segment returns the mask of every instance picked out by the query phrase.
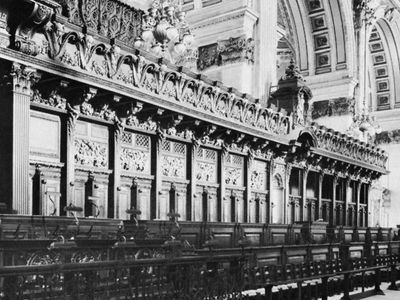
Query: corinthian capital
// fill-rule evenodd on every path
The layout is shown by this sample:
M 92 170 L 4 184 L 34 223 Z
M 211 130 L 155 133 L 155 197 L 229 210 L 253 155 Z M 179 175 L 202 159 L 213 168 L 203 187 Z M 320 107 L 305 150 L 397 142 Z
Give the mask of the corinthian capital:
M 17 63 L 13 63 L 12 65 L 10 74 L 13 82 L 13 91 L 18 93 L 22 93 L 27 95 L 31 95 L 32 90 L 32 86 L 38 82 L 41 78 L 41 74 L 37 72 L 37 70 L 33 68 Z

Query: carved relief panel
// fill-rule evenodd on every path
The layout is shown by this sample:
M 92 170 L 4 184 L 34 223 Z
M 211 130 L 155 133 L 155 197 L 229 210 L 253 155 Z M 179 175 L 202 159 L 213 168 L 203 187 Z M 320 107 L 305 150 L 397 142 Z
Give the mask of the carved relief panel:
M 258 160 L 254 160 L 251 165 L 250 176 L 250 188 L 252 192 L 249 200 L 248 207 L 249 222 L 254 223 L 266 222 L 266 215 L 268 187 L 267 186 L 268 170 L 267 163 L 263 161 Z
M 187 146 L 183 143 L 167 140 L 163 140 L 161 147 L 161 175 L 164 177 L 186 179 L 186 169 L 187 151 Z
M 245 208 L 244 197 L 244 157 L 239 155 L 233 154 L 226 154 L 225 159 L 224 178 L 226 186 L 225 196 L 223 200 L 223 220 L 226 222 L 244 222 L 244 212 Z
M 198 182 L 211 183 L 217 183 L 218 159 L 218 154 L 216 150 L 214 150 L 202 147 L 199 147 L 196 154 L 196 179 Z
M 108 128 L 104 126 L 89 123 L 81 121 L 78 121 L 76 125 L 76 133 L 74 141 L 74 155 L 75 165 L 78 166 L 92 168 L 99 168 L 104 169 L 108 168 L 109 151 L 108 140 Z
M 109 162 L 109 133 L 107 127 L 82 121 L 77 121 L 75 134 L 73 143 L 74 151 L 75 173 L 74 196 L 72 204 L 82 208 L 84 216 L 101 217 L 107 217 L 109 174 L 112 172 L 108 170 Z
M 151 145 L 151 141 L 150 137 L 145 135 L 124 131 L 122 135 L 121 142 L 121 149 L 120 160 L 122 171 L 131 173 L 150 174 L 151 157 L 150 153 Z
M 207 221 L 214 222 L 218 220 L 218 205 L 217 194 L 219 186 L 217 177 L 218 171 L 218 152 L 212 149 L 201 147 L 199 147 L 196 152 L 195 176 L 197 181 L 196 191 L 193 198 L 194 212 L 193 221 Z

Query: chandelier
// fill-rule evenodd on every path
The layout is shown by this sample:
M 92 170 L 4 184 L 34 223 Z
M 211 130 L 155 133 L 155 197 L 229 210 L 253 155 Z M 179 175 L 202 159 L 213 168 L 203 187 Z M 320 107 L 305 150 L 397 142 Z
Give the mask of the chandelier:
M 370 115 L 368 111 L 364 108 L 360 114 L 355 114 L 353 117 L 353 122 L 349 130 L 349 134 L 367 143 L 369 142 L 373 143 L 376 135 L 382 132 L 380 125 L 376 122 L 376 118 Z
M 187 54 L 190 58 L 190 52 L 194 49 L 192 49 L 194 38 L 186 21 L 185 20 L 185 13 L 182 9 L 182 0 L 154 0 L 147 13 L 143 16 L 142 23 L 142 31 L 141 36 L 136 38 L 134 45 L 137 48 L 141 48 L 151 52 L 153 55 L 164 57 L 174 62 L 182 60 L 182 55 Z

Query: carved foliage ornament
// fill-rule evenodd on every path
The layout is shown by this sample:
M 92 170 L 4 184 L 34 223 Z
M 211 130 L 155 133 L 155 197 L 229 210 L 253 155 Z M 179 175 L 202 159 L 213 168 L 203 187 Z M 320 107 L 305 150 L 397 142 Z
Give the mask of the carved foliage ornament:
M 13 86 L 14 92 L 22 93 L 30 96 L 32 92 L 32 86 L 40 80 L 41 76 L 35 69 L 16 63 L 13 63 L 12 68 L 10 74 L 13 80 Z

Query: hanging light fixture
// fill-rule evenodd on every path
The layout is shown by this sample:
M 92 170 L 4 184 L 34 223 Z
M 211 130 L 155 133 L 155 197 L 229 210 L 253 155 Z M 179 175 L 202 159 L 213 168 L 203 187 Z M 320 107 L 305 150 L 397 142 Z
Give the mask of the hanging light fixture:
M 187 50 L 191 49 L 194 41 L 194 38 L 186 21 L 185 20 L 185 13 L 182 9 L 182 0 L 154 0 L 147 13 L 143 16 L 142 27 L 142 32 L 141 36 L 136 38 L 133 45 L 137 48 L 144 48 L 151 51 L 154 55 L 165 57 L 173 61 L 179 56 L 183 55 Z

